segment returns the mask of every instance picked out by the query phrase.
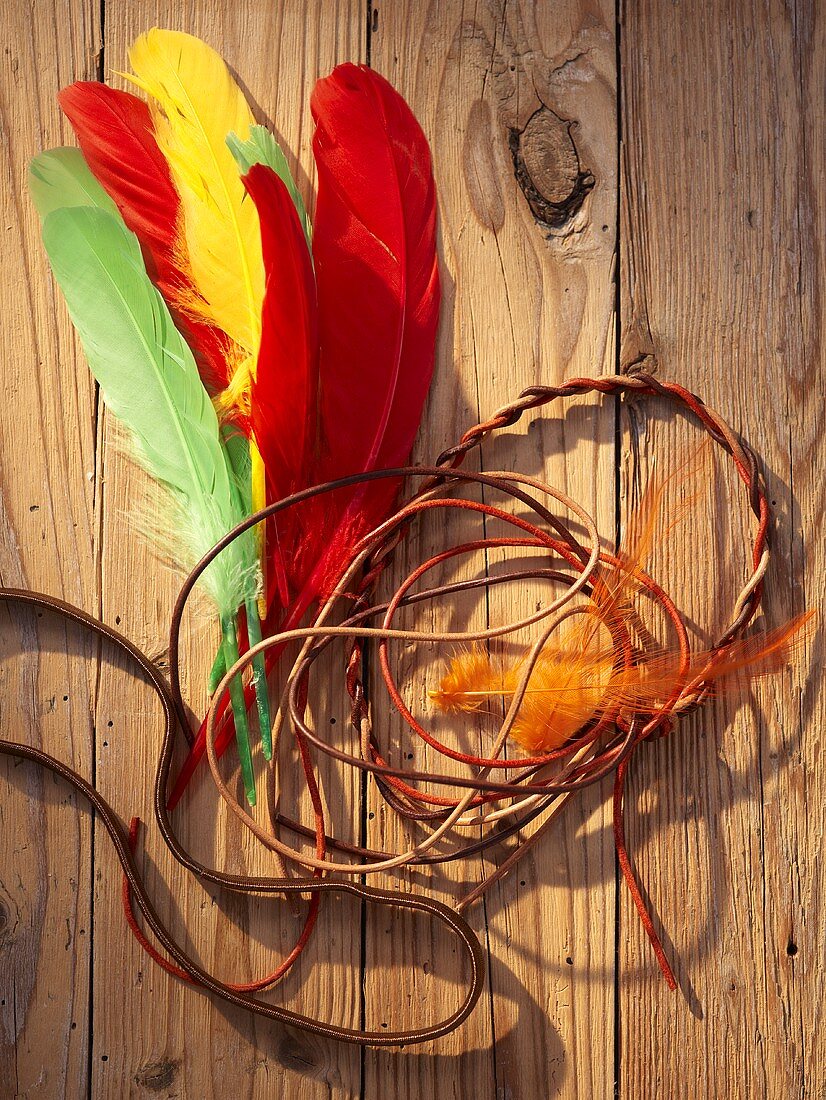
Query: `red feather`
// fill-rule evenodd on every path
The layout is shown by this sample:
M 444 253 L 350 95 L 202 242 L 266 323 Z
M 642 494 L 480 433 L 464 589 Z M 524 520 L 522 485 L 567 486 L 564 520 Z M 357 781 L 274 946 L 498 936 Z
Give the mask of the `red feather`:
M 315 277 L 307 242 L 294 204 L 284 183 L 271 168 L 257 163 L 244 178 L 245 187 L 257 207 L 260 222 L 265 278 L 261 341 L 256 372 L 251 388 L 251 422 L 253 435 L 266 469 L 268 500 L 278 500 L 310 484 L 317 436 L 318 366 L 318 326 Z M 288 580 L 299 534 L 297 511 L 293 510 L 272 520 L 273 537 L 267 539 L 275 559 L 274 567 L 283 606 L 289 604 Z
M 364 66 L 343 64 L 316 85 L 310 104 L 316 127 L 313 144 L 318 173 L 318 193 L 313 241 L 320 320 L 320 388 L 321 448 L 316 480 L 320 481 L 406 463 L 416 436 L 433 369 L 440 297 L 436 244 L 436 197 L 428 142 L 408 105 L 384 78 Z M 358 538 L 385 518 L 399 487 L 381 481 L 338 496 L 338 523 L 332 539 L 327 521 L 324 546 L 309 547 L 312 557 L 322 551 L 321 563 L 307 579 L 315 597 L 331 578 Z M 329 500 L 322 503 L 329 517 Z
M 119 208 L 127 226 L 138 238 L 150 276 L 171 307 L 176 323 L 184 332 L 196 356 L 206 387 L 213 393 L 223 388 L 227 381 L 225 337 L 217 330 L 175 310 L 182 290 L 192 285 L 182 265 L 183 254 L 179 221 L 180 203 L 166 160 L 157 144 L 148 106 L 140 99 L 97 82 L 77 82 L 59 91 L 58 101 L 74 130 L 81 150 L 92 172 Z
M 384 78 L 364 67 L 345 63 L 316 85 L 310 105 L 316 124 L 313 148 L 318 170 L 318 191 L 313 240 L 318 306 L 320 447 L 307 484 L 405 463 L 415 440 L 433 369 L 440 294 L 436 249 L 436 199 L 428 143 L 407 104 Z M 398 485 L 377 482 L 299 506 L 304 535 L 293 559 L 294 574 L 301 582 L 300 592 L 285 611 L 282 629 L 296 624 L 313 601 L 323 593 L 358 538 L 384 519 L 398 491 Z M 178 801 L 205 750 L 205 730 L 202 726 L 170 799 L 170 808 Z M 218 728 L 215 748 L 221 753 L 232 740 L 231 723 Z M 267 664 L 273 665 L 277 652 L 269 650 Z

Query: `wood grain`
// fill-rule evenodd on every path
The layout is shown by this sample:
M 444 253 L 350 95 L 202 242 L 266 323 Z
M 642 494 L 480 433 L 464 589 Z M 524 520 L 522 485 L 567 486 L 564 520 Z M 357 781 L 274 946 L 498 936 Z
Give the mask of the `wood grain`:
M 822 227 L 823 190 L 822 85 L 817 93 L 810 79 L 824 61 L 822 15 L 816 4 L 715 4 L 702 6 L 627 5 L 621 33 L 623 90 L 622 231 L 623 367 L 648 353 L 663 377 L 677 378 L 717 408 L 761 453 L 779 520 L 764 606 L 764 625 L 779 625 L 794 611 L 821 603 L 815 579 L 822 575 L 822 434 L 818 429 L 823 398 Z M 816 1023 L 823 1001 L 823 934 L 817 906 L 822 876 L 815 859 L 823 829 L 821 750 L 823 644 L 817 641 L 800 668 L 736 693 L 681 725 L 673 737 L 640 751 L 629 794 L 631 834 L 641 872 L 678 966 L 681 993 L 671 997 L 652 968 L 638 920 L 621 898 L 621 1095 L 636 1096 L 653 1080 L 671 1097 L 821 1096 L 824 1082 L 823 1045 Z M 722 462 L 715 495 L 659 556 L 658 567 L 705 641 L 721 628 L 746 571 L 744 501 Z M 629 488 L 657 461 L 670 470 L 693 447 L 697 432 L 656 404 L 625 419 Z
M 99 605 L 95 464 L 95 393 L 87 373 L 75 372 L 76 348 L 71 328 L 51 281 L 41 248 L 36 216 L 28 201 L 25 182 L 29 157 L 45 147 L 61 143 L 66 136 L 54 97 L 58 88 L 78 75 L 93 75 L 100 42 L 94 11 L 89 3 L 42 3 L 37 20 L 26 5 L 14 5 L 2 19 L 2 198 L 3 256 L 2 365 L 5 399 L 0 406 L 0 583 L 49 591 L 95 612 Z M 0 1094 L 33 1097 L 68 1095 L 86 1080 L 89 1022 L 91 818 L 69 787 L 4 756 L 0 774 Z M 4 607 L 0 611 L 0 718 L 5 736 L 36 744 L 90 774 L 96 685 L 96 648 L 89 638 L 62 623 Z
M 438 188 L 444 301 L 436 375 L 415 457 L 424 462 L 527 385 L 645 365 L 698 391 L 751 440 L 764 459 L 779 522 L 763 617 L 768 626 L 823 601 L 823 411 L 824 151 L 822 77 L 826 55 L 825 21 L 814 0 L 615 5 L 607 0 L 421 0 L 278 1 L 157 0 L 59 4 L 18 0 L 4 10 L 2 90 L 5 188 L 2 352 L 7 399 L 0 408 L 0 582 L 50 591 L 99 614 L 161 660 L 176 584 L 124 521 L 142 478 L 121 456 L 48 271 L 24 188 L 26 161 L 40 148 L 71 141 L 53 100 L 60 85 L 124 68 L 128 42 L 153 23 L 194 32 L 218 48 L 239 76 L 259 117 L 284 141 L 306 200 L 313 194 L 309 93 L 316 79 L 341 60 L 367 60 L 408 98 L 432 145 Z M 822 632 L 796 670 L 714 702 L 634 759 L 628 795 L 628 839 L 681 986 L 670 996 L 615 870 L 607 783 L 576 796 L 538 846 L 467 915 L 488 949 L 488 984 L 478 1009 L 462 1029 L 429 1047 L 362 1052 L 251 1019 L 186 989 L 149 963 L 121 923 L 118 870 L 108 842 L 70 792 L 26 765 L 0 765 L 0 1097 L 42 1097 L 473 1097 L 508 1100 L 668 1097 L 820 1099 L 826 1074 L 823 962 Z M 160 911 L 210 968 L 229 979 L 251 979 L 289 948 L 301 922 L 281 904 L 232 899 L 182 876 L 151 829 L 151 783 L 161 724 L 152 696 L 119 659 L 50 621 L 0 609 L 0 719 L 4 735 L 32 741 L 89 774 L 122 816 L 149 821 L 143 852 Z M 274 995 L 287 1005 L 353 1027 L 423 1023 L 462 995 L 454 951 L 426 922 L 330 902 L 306 957 Z M 588 508 L 610 544 L 652 473 L 675 469 L 695 452 L 697 428 L 657 402 L 622 406 L 586 400 L 501 433 L 469 465 L 542 474 Z M 747 509 L 723 459 L 713 467 L 714 491 L 656 550 L 651 569 L 678 597 L 698 643 L 714 637 L 746 572 Z M 338 833 L 397 850 L 419 835 L 388 814 L 372 786 L 326 765 L 319 778 Z M 196 785 L 175 820 L 197 854 L 228 869 L 271 870 L 261 852 L 224 820 L 206 783 Z M 393 651 L 402 688 L 439 733 L 483 750 L 491 732 L 482 722 L 459 731 L 431 714 L 426 690 L 438 680 L 443 652 L 422 645 Z M 497 623 L 550 598 L 548 587 L 524 585 L 418 613 L 432 625 Z M 338 649 L 319 665 L 312 717 L 342 746 L 352 747 Z M 504 859 L 508 847 L 458 867 L 379 880 L 453 900 Z M 185 694 L 199 714 L 215 637 L 209 619 L 192 616 L 185 633 Z M 399 553 L 393 575 L 479 527 L 455 519 L 421 524 Z M 436 765 L 435 755 L 412 743 L 372 682 L 373 720 L 382 743 L 412 766 Z M 449 579 L 502 568 L 501 552 L 452 566 Z
M 544 8 L 532 4 L 486 5 L 440 2 L 375 5 L 370 61 L 404 93 L 432 143 L 439 196 L 443 267 L 447 282 L 436 377 L 416 456 L 432 459 L 477 417 L 485 417 L 529 384 L 614 368 L 613 279 L 617 189 L 613 9 L 570 3 Z M 490 1006 L 434 1052 L 399 1058 L 367 1053 L 365 1095 L 379 1095 L 389 1085 L 397 1095 L 530 1097 L 538 1085 L 573 1096 L 608 1097 L 612 1091 L 613 1039 L 610 1025 L 591 1042 L 588 1019 L 613 1020 L 613 859 L 603 794 L 595 790 L 564 814 L 548 841 L 470 913 L 473 925 L 487 943 L 490 956 Z M 568 410 L 567 418 L 522 425 L 481 449 L 483 469 L 518 469 L 564 487 L 610 531 L 614 516 L 613 410 L 584 402 Z M 434 622 L 485 625 L 516 619 L 550 596 L 547 586 L 525 585 L 433 610 Z M 399 656 L 398 666 L 421 713 L 433 722 L 425 691 L 437 684 L 445 651 L 421 646 Z M 399 556 L 398 576 L 439 548 L 481 535 L 480 527 L 451 520 L 449 535 L 433 524 Z M 423 754 L 383 703 L 380 689 L 374 704 L 379 729 L 387 728 L 389 745 L 415 754 L 410 766 L 442 766 L 446 761 Z M 367 1008 L 384 993 L 381 1020 L 397 1006 L 382 977 L 394 954 L 380 947 L 367 959 Z M 458 898 L 456 876 L 474 881 L 486 869 L 479 863 L 421 878 L 416 884 Z M 534 145 L 524 160 L 532 181 L 533 209 L 516 179 L 512 150 L 533 130 Z M 411 839 L 376 803 L 376 841 L 395 849 Z M 418 975 L 407 1018 L 414 1021 L 426 1002 L 427 982 Z M 439 946 L 424 942 L 421 953 L 439 973 L 447 966 Z M 467 572 L 499 568 L 498 554 L 468 563 Z M 576 202 L 580 174 L 592 180 L 591 189 Z M 431 981 L 430 998 L 442 1004 L 444 996 Z M 535 199 L 538 192 L 555 203 L 555 212 Z M 535 145 L 544 141 L 551 153 L 537 157 Z M 442 728 L 451 744 L 458 734 L 445 723 Z M 413 936 L 396 930 L 402 944 Z

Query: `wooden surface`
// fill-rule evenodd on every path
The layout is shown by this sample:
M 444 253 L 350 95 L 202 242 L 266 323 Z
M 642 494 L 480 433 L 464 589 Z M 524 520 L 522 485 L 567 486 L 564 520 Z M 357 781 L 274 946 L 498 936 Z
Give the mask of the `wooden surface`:
M 59 86 L 123 68 L 128 41 L 152 23 L 198 33 L 222 52 L 291 153 L 306 198 L 313 186 L 308 97 L 314 81 L 340 60 L 368 60 L 406 95 L 434 147 L 445 293 L 436 376 L 415 457 L 425 460 L 527 385 L 643 364 L 696 390 L 747 436 L 763 458 L 779 524 L 764 611 L 769 626 L 822 601 L 824 420 L 824 23 L 817 0 L 708 0 L 703 4 L 569 0 L 461 4 L 460 0 L 282 2 L 9 0 L 2 11 L 3 215 L 0 575 L 2 583 L 49 591 L 101 615 L 159 658 L 176 583 L 122 524 L 139 476 L 122 461 L 46 266 L 23 180 L 30 155 L 71 138 L 54 102 Z M 712 704 L 636 757 L 629 786 L 629 840 L 680 982 L 678 994 L 667 992 L 615 868 L 606 785 L 577 795 L 546 839 L 469 914 L 490 955 L 485 992 L 464 1028 L 427 1047 L 377 1052 L 331 1044 L 220 1007 L 159 972 L 128 936 L 119 913 L 120 882 L 108 840 L 70 790 L 24 764 L 0 763 L 0 1097 L 461 1097 L 520 1100 L 548 1097 L 822 1098 L 825 1094 L 823 877 L 822 642 L 819 634 L 801 667 Z M 47 619 L 0 610 L 1 735 L 37 743 L 90 776 L 121 814 L 151 820 L 150 780 L 161 727 L 151 695 L 112 654 Z M 284 1003 L 347 1025 L 409 1025 L 458 995 L 452 949 L 424 921 L 370 916 L 345 901 L 326 906 L 312 948 L 277 993 Z M 542 473 L 583 503 L 610 541 L 652 470 L 675 467 L 698 439 L 694 427 L 655 402 L 622 407 L 585 400 L 558 416 L 508 431 L 473 460 L 486 468 Z M 244 981 L 290 944 L 298 922 L 281 904 L 228 900 L 179 874 L 150 827 L 144 848 L 161 911 L 218 974 Z M 743 503 L 722 463 L 712 499 L 657 552 L 654 573 L 668 578 L 700 641 L 715 634 L 745 576 Z M 265 869 L 261 856 L 217 815 L 206 784 L 183 803 L 183 839 L 228 868 Z M 404 844 L 404 832 L 369 789 L 331 769 L 321 777 L 340 828 L 379 844 Z M 388 880 L 450 900 L 502 855 L 446 873 Z M 187 631 L 186 690 L 200 711 L 212 634 L 195 620 Z M 464 622 L 502 621 L 516 604 L 501 594 L 452 607 Z M 347 744 L 346 708 L 337 685 L 317 696 L 314 715 Z M 399 568 L 444 542 L 444 531 L 424 524 L 399 558 Z M 414 672 L 416 652 L 398 652 L 400 678 L 421 703 L 428 683 Z M 376 716 L 388 736 L 401 733 L 377 696 Z M 519 608 L 546 596 L 526 585 Z

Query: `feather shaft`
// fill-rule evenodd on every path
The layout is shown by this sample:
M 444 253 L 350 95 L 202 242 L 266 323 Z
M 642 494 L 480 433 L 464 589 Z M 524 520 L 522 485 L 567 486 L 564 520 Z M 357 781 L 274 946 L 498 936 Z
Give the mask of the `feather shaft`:
M 208 678 L 208 692 L 211 696 L 215 692 L 226 670 L 224 660 L 223 641 L 217 651 Z
M 262 652 L 252 658 L 252 680 L 256 699 L 263 756 L 268 762 L 272 757 L 271 718 L 269 704 L 265 658 Z M 248 637 L 250 649 L 262 640 L 261 622 L 259 618 L 257 602 L 251 598 L 246 600 L 246 616 Z
M 235 723 L 235 732 L 242 777 L 247 802 L 253 807 L 256 803 L 255 778 L 251 752 L 243 683 L 237 674 L 230 683 L 229 690 Z M 235 665 L 239 658 L 239 649 L 235 624 L 232 616 L 222 616 L 221 622 L 224 654 L 224 663 L 227 670 Z

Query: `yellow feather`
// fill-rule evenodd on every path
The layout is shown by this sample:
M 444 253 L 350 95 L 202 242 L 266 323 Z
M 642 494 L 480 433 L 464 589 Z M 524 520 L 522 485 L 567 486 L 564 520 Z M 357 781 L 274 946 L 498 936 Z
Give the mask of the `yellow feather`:
M 705 690 L 718 693 L 726 688 L 734 672 L 746 671 L 751 679 L 776 672 L 794 658 L 814 633 L 815 613 L 810 610 L 773 631 L 756 633 L 733 643 L 722 653 L 703 652 L 693 655 L 682 679 L 680 673 L 680 654 L 675 650 L 640 656 L 630 668 L 614 671 L 615 653 L 594 648 L 591 652 L 549 645 L 542 651 L 532 671 L 511 730 L 512 739 L 532 754 L 553 751 L 575 735 L 589 720 L 620 714 L 627 718 L 654 714 L 681 685 L 703 683 Z M 490 710 L 496 696 L 508 703 L 515 693 L 522 672 L 524 657 L 512 662 L 491 659 L 479 646 L 455 654 L 437 691 L 429 693 L 436 706 L 447 712 Z
M 513 691 L 515 685 L 506 679 L 504 670 L 493 663 L 488 654 L 480 645 L 475 644 L 471 647 L 459 649 L 451 659 L 437 690 L 429 692 L 430 697 L 439 708 L 447 712 L 466 711 L 470 712 L 483 709 L 489 704 L 491 696 Z
M 176 303 L 182 311 L 210 323 L 225 332 L 235 344 L 229 386 L 215 401 L 220 415 L 236 410 L 249 414 L 250 388 L 259 350 L 265 281 L 258 215 L 254 204 L 247 198 L 236 163 L 225 141 L 231 131 L 246 140 L 254 119 L 245 98 L 222 58 L 203 41 L 185 33 L 153 28 L 136 40 L 128 55 L 134 75 L 127 77 L 150 96 L 150 110 L 159 146 L 167 160 L 181 201 L 182 242 L 195 291 Z M 264 468 L 259 451 L 251 439 L 252 505 L 256 511 L 266 504 Z M 257 532 L 261 561 L 264 557 L 264 534 L 261 526 Z M 266 598 L 259 599 L 259 611 L 266 613 Z
M 662 517 L 667 488 L 687 481 L 691 472 L 704 469 L 702 449 L 694 453 L 685 468 L 665 479 L 652 478 L 630 522 L 614 565 L 602 563 L 593 580 L 592 614 L 579 616 L 562 627 L 560 642 L 547 642 L 535 664 L 511 730 L 511 738 L 531 753 L 550 751 L 562 745 L 590 720 L 609 714 L 651 713 L 669 697 L 678 682 L 680 663 L 679 653 L 655 651 L 639 655 L 630 669 L 614 670 L 616 655 L 610 645 L 613 633 L 624 625 L 635 626 L 634 599 L 639 586 L 640 572 L 660 536 L 662 528 L 669 531 L 698 499 L 696 494 L 672 510 L 671 519 Z M 450 712 L 488 709 L 496 695 L 507 701 L 514 695 L 524 667 L 524 656 L 509 661 L 491 658 L 479 647 L 453 655 L 439 689 L 430 696 L 440 709 Z M 699 669 L 708 661 L 707 655 L 700 658 Z
M 548 751 L 561 745 L 591 718 L 598 714 L 608 686 L 612 681 L 613 653 L 595 650 L 585 651 L 546 646 L 532 671 L 527 688 L 511 729 L 512 738 L 530 752 Z M 495 697 L 508 701 L 514 694 L 523 670 L 523 657 L 511 662 L 491 658 L 480 646 L 454 654 L 437 691 L 430 692 L 430 697 L 439 709 L 449 712 L 489 710 Z
M 264 276 L 259 224 L 254 204 L 247 200 L 235 161 L 226 144 L 226 136 L 233 131 L 243 140 L 247 137 L 254 116 L 222 58 L 201 40 L 187 34 L 154 28 L 137 39 L 128 55 L 134 74 L 131 79 L 148 94 L 158 143 L 167 160 L 180 197 L 185 242 L 193 280 L 203 301 L 186 304 L 226 333 L 253 364 L 260 340 Z

